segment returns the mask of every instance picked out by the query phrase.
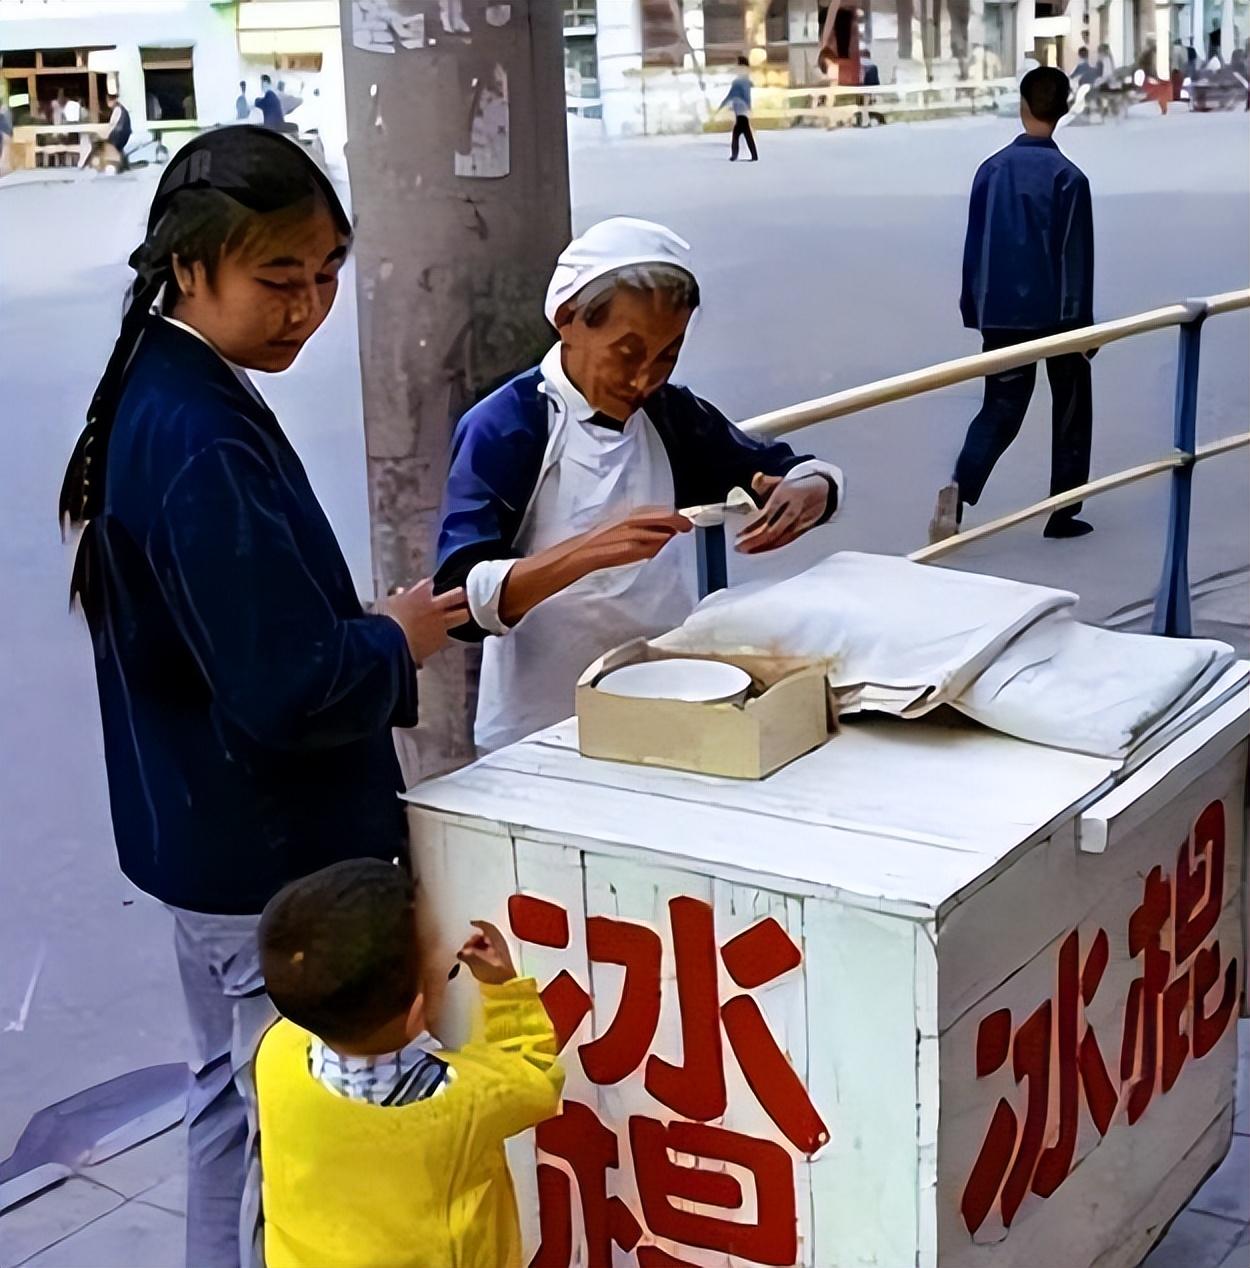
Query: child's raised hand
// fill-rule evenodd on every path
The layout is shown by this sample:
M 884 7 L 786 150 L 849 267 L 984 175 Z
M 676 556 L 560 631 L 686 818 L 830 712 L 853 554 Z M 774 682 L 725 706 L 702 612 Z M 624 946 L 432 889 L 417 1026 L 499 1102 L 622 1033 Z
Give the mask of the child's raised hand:
M 471 921 L 477 932 L 466 941 L 457 956 L 458 961 L 465 964 L 479 982 L 500 986 L 516 977 L 516 970 L 507 944 L 500 930 L 494 925 L 485 921 Z

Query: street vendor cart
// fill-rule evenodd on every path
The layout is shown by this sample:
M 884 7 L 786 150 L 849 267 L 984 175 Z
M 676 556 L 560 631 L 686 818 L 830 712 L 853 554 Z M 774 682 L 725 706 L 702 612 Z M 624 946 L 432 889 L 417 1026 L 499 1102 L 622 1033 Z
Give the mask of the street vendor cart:
M 568 1070 L 563 1112 L 514 1149 L 514 1174 L 533 1265 L 797 1265 L 813 1268 L 1133 1268 L 1228 1149 L 1232 1128 L 1237 1031 L 1246 956 L 1247 663 L 1225 658 L 1140 752 L 1105 756 L 1025 740 L 940 706 L 919 715 L 845 714 L 830 740 L 758 780 L 583 757 L 574 719 L 407 793 L 426 938 L 449 965 L 470 918 L 496 919 L 518 944 L 522 971 L 539 979 Z M 463 1037 L 473 998 L 463 974 L 433 1003 L 448 1041 Z

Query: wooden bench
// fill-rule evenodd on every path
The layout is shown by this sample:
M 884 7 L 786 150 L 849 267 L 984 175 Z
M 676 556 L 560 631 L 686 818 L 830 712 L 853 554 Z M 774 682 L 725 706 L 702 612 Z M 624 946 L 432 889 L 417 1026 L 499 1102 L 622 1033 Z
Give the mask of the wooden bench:
M 107 123 L 49 124 L 23 125 L 14 128 L 14 168 L 40 168 L 62 166 L 77 166 L 89 151 L 89 143 L 92 138 L 108 136 L 109 127 Z

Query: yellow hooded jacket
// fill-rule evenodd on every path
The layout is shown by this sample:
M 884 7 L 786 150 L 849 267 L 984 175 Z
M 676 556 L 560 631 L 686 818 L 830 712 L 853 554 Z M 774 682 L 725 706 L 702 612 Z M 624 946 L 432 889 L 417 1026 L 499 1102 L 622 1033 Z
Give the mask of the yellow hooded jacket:
M 503 1141 L 557 1113 L 564 1075 L 557 1062 L 554 1031 L 532 979 L 517 979 L 500 986 L 483 985 L 484 1040 L 441 1054 L 455 1074 L 439 1095 L 403 1106 L 384 1107 L 340 1097 L 316 1080 L 308 1069 L 309 1034 L 283 1018 L 262 1039 L 256 1056 L 265 1258 L 268 1268 L 520 1268 L 521 1248 L 516 1202 Z

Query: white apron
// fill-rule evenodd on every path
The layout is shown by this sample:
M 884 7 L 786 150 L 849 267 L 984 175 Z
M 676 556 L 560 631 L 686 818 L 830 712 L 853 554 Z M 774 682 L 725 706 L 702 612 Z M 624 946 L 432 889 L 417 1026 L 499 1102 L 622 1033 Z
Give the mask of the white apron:
M 637 636 L 653 637 L 683 622 L 697 602 L 694 532 L 675 537 L 653 560 L 593 573 L 531 609 L 508 634 L 485 639 L 474 737 L 479 750 L 490 752 L 573 715 L 576 682 L 584 669 L 602 653 Z M 576 420 L 562 402 L 549 403 L 550 432 L 536 488 L 525 511 L 515 544 L 519 554 L 527 556 L 647 506 L 674 507 L 674 484 L 667 453 L 656 429 L 640 409 L 621 432 Z

